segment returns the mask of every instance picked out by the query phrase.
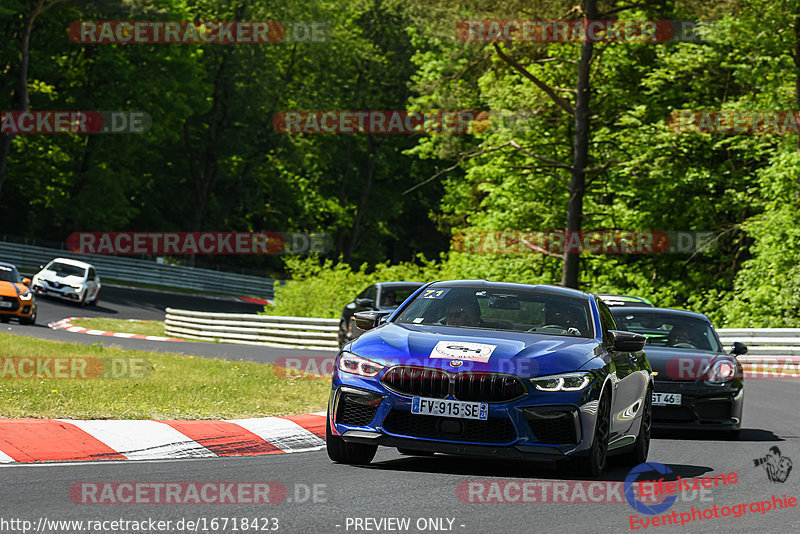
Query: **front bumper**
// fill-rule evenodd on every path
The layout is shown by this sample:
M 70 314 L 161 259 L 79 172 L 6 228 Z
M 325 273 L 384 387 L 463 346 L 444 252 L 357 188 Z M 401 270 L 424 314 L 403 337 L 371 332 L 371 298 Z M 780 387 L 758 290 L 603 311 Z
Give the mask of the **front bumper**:
M 52 297 L 72 302 L 79 302 L 81 301 L 86 290 L 85 288 L 78 292 L 71 286 L 63 286 L 56 288 L 49 285 L 45 282 L 41 283 L 42 282 L 32 285 L 32 289 L 37 296 L 43 296 Z
M 655 381 L 655 393 L 679 393 L 682 397 L 680 406 L 653 406 L 653 427 L 663 429 L 706 429 L 737 430 L 741 428 L 743 404 L 743 385 L 741 380 L 736 380 L 724 385 L 709 385 L 702 381 Z
M 546 462 L 587 454 L 594 431 L 597 394 L 591 386 L 584 391 L 573 393 L 560 393 L 528 392 L 524 397 L 505 403 L 490 403 L 487 421 L 411 414 L 412 397 L 399 394 L 389 390 L 377 379 L 346 376 L 343 381 L 337 369 L 334 373 L 329 408 L 331 431 L 348 442 L 373 444 L 427 451 L 476 456 L 515 458 Z
M 34 314 L 36 305 L 35 298 L 30 300 L 21 300 L 16 297 L 0 297 L 0 302 L 7 303 L 9 304 L 0 305 L 0 317 L 4 318 L 23 318 L 28 319 Z
M 558 449 L 539 447 L 534 448 L 522 446 L 495 446 L 467 444 L 422 440 L 414 438 L 402 438 L 380 433 L 372 433 L 349 430 L 342 435 L 343 440 L 349 443 L 356 443 L 378 445 L 420 451 L 479 457 L 488 457 L 502 459 L 514 459 L 552 465 L 566 457 L 565 453 Z

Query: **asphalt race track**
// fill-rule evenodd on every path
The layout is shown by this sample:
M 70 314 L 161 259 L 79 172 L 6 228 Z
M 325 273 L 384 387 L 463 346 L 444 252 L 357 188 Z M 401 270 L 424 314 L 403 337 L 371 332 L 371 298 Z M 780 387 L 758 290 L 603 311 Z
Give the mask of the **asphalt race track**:
M 516 462 L 480 460 L 440 455 L 431 458 L 403 456 L 393 449 L 381 449 L 370 466 L 334 465 L 323 451 L 245 457 L 151 461 L 122 461 L 66 464 L 11 464 L 0 467 L 0 532 L 22 532 L 23 520 L 32 522 L 27 528 L 50 532 L 79 532 L 75 526 L 54 525 L 44 521 L 104 521 L 102 528 L 86 531 L 110 533 L 124 530 L 112 520 L 150 521 L 152 526 L 139 532 L 157 532 L 157 521 L 172 521 L 161 532 L 235 532 L 234 519 L 241 532 L 271 531 L 297 533 L 387 532 L 537 533 L 548 532 L 792 532 L 800 530 L 800 502 L 793 508 L 762 510 L 776 506 L 771 497 L 800 500 L 800 423 L 797 416 L 798 380 L 751 379 L 746 384 L 743 432 L 739 441 L 718 440 L 710 433 L 655 433 L 648 460 L 665 465 L 674 473 L 664 479 L 736 474 L 735 483 L 715 488 L 685 491 L 670 507 L 653 515 L 637 511 L 625 500 L 624 483 L 630 468 L 613 465 L 593 491 L 590 480 L 567 479 L 557 471 Z M 261 307 L 234 299 L 192 296 L 119 288 L 105 288 L 101 306 L 82 308 L 40 298 L 39 326 L 2 325 L 2 331 L 89 344 L 103 341 L 109 345 L 268 362 L 279 356 L 298 355 L 301 351 L 201 343 L 170 343 L 104 338 L 47 329 L 45 323 L 71 316 L 104 316 L 141 319 L 162 319 L 165 306 L 236 312 L 256 312 Z M 88 483 L 107 488 L 136 483 L 156 484 L 182 482 L 219 488 L 231 483 L 271 483 L 272 504 L 248 504 L 251 494 L 236 494 L 224 504 L 210 504 L 185 497 L 180 503 L 86 504 L 75 484 Z M 784 482 L 770 481 L 765 468 L 754 464 L 775 446 L 794 465 Z M 643 525 L 643 521 L 673 514 L 676 521 L 689 521 L 682 526 Z M 660 478 L 652 472 L 642 479 Z M 700 519 L 705 509 L 710 518 Z
M 155 320 L 163 321 L 166 307 L 217 312 L 240 313 L 256 313 L 263 310 L 263 305 L 245 302 L 235 297 L 223 297 L 165 292 L 113 286 L 102 286 L 100 305 L 81 307 L 72 303 L 46 298 L 38 298 L 38 312 L 37 325 L 24 327 L 15 321 L 7 324 L 0 324 L 0 331 L 46 339 L 79 343 L 89 345 L 101 342 L 106 346 L 118 346 L 123 348 L 162 352 L 169 352 L 235 360 L 271 362 L 280 357 L 289 357 L 298 355 L 298 350 L 241 345 L 188 342 L 179 343 L 103 337 L 49 329 L 46 324 L 68 317 L 102 317 L 122 319 Z M 302 351 L 303 356 L 330 355 L 331 351 Z
M 381 449 L 371 466 L 355 467 L 330 463 L 324 451 L 252 457 L 150 462 L 116 462 L 62 465 L 52 464 L 7 466 L 0 469 L 0 496 L 4 519 L 15 518 L 37 522 L 41 516 L 50 520 L 164 520 L 229 518 L 278 518 L 281 532 L 306 533 L 368 532 L 461 532 L 465 533 L 620 532 L 631 530 L 630 516 L 655 517 L 636 513 L 627 502 L 574 502 L 541 503 L 537 502 L 474 503 L 461 501 L 456 493 L 458 485 L 469 481 L 498 482 L 506 481 L 551 483 L 563 479 L 556 471 L 539 470 L 514 462 L 476 460 L 438 455 L 432 458 L 405 457 L 390 449 Z M 753 380 L 747 386 L 743 433 L 740 442 L 716 441 L 710 435 L 663 436 L 653 440 L 649 460 L 665 464 L 677 475 L 688 477 L 737 473 L 737 483 L 704 492 L 688 491 L 665 513 L 691 513 L 692 506 L 699 510 L 770 500 L 773 495 L 800 498 L 800 427 L 797 422 L 797 385 L 791 380 Z M 79 496 L 68 494 L 71 485 L 81 482 L 165 482 L 277 482 L 286 488 L 286 499 L 274 504 L 83 504 Z M 719 517 L 675 527 L 653 526 L 636 530 L 651 532 L 796 532 L 800 527 L 800 515 L 797 508 L 748 512 L 740 517 Z M 785 483 L 770 482 L 763 467 L 755 467 L 753 460 L 764 456 L 771 446 L 778 446 L 783 456 L 796 462 Z M 356 523 L 356 518 L 410 518 L 409 529 L 399 530 L 394 523 Z M 627 468 L 613 467 L 603 480 L 624 482 Z M 437 531 L 435 523 L 422 524 L 430 518 L 445 518 Z M 508 491 L 509 498 L 521 499 L 519 491 Z

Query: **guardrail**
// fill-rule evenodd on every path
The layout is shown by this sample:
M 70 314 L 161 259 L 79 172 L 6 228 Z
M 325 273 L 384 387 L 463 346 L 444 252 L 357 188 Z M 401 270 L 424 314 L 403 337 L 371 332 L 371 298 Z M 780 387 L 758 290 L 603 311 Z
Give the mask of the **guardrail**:
M 0 241 L 0 260 L 15 264 L 20 269 L 38 271 L 38 266 L 47 263 L 58 256 L 88 262 L 95 266 L 102 282 L 103 278 L 171 287 L 192 289 L 239 296 L 250 296 L 270 299 L 274 297 L 273 286 L 274 282 L 271 278 L 231 273 L 201 268 L 157 263 L 152 261 L 107 255 L 77 254 L 64 249 L 51 248 Z
M 337 336 L 339 319 L 332 319 L 207 312 L 167 308 L 165 322 L 166 336 L 241 344 L 306 349 L 339 350 Z
M 731 343 L 738 341 L 747 345 L 748 349 L 747 354 L 737 357 L 742 363 L 754 363 L 759 362 L 766 358 L 770 359 L 794 357 L 800 357 L 800 328 L 732 328 L 728 329 L 716 329 L 725 348 L 729 348 Z

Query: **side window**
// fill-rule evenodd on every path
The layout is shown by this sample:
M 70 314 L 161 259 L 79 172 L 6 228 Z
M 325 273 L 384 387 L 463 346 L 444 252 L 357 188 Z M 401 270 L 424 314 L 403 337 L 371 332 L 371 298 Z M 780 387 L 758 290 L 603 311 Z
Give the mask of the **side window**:
M 96 279 L 96 273 L 94 268 L 90 268 L 89 271 L 88 275 L 88 279 L 93 281 L 94 280 Z
M 376 300 L 377 298 L 377 286 L 373 285 L 363 291 L 359 296 L 359 298 L 366 298 Z
M 616 330 L 617 328 L 613 317 L 607 305 L 600 299 L 595 299 L 599 309 L 603 333 L 603 345 L 607 348 L 613 347 L 614 340 L 613 336 L 610 332 L 610 330 Z

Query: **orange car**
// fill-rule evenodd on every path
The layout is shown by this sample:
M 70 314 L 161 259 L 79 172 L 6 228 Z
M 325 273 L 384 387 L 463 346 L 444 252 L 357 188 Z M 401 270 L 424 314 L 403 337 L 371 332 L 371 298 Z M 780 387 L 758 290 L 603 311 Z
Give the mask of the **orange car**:
M 8 323 L 11 318 L 17 318 L 20 323 L 29 325 L 35 323 L 37 312 L 37 306 L 34 294 L 29 287 L 31 280 L 27 278 L 21 279 L 20 275 L 15 266 L 11 264 L 0 262 L 0 322 Z

